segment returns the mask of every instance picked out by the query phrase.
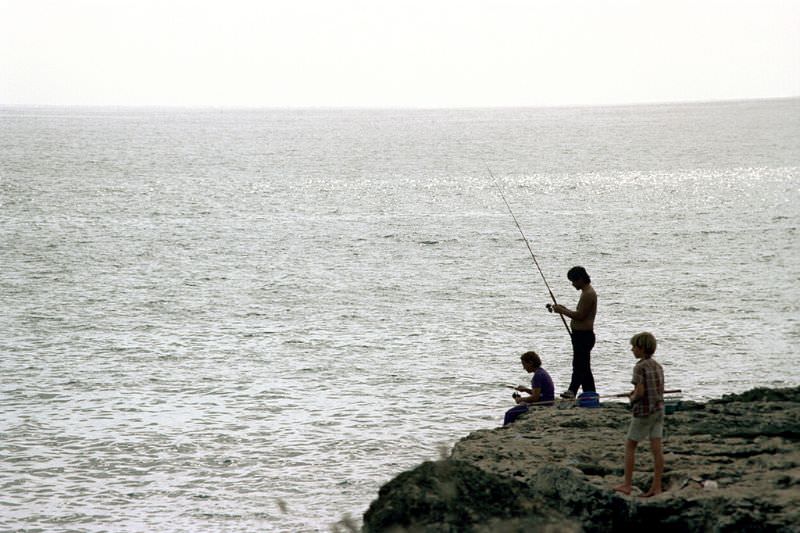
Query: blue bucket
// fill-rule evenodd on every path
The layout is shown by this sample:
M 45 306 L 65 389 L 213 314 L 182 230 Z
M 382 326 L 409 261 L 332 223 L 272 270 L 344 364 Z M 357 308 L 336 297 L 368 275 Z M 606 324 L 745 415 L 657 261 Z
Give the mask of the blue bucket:
M 595 408 L 600 407 L 599 397 L 598 393 L 594 392 L 582 392 L 576 399 L 578 407 Z

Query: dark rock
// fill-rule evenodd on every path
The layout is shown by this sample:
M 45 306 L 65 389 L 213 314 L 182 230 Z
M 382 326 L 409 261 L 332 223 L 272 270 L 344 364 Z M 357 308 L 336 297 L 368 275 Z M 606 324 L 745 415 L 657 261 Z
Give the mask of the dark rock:
M 502 478 L 460 461 L 445 460 L 434 462 L 426 462 L 412 470 L 401 474 L 380 489 L 379 496 L 364 515 L 364 531 L 437 531 L 448 532 L 481 531 L 490 526 L 496 531 L 531 531 L 538 527 L 561 527 L 563 531 L 579 531 L 578 524 L 565 518 L 546 506 L 543 500 L 536 498 L 528 486 L 516 480 Z
M 731 394 L 725 395 L 720 399 L 709 401 L 710 405 L 737 402 L 741 403 L 748 402 L 800 402 L 800 387 L 791 388 L 773 389 L 760 387 L 738 394 Z

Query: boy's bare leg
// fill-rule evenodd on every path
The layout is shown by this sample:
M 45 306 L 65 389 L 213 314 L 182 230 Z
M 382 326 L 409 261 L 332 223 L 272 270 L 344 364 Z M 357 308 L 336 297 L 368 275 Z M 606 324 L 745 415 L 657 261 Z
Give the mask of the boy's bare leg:
M 662 438 L 650 439 L 651 452 L 652 450 L 654 461 L 654 471 L 653 480 L 650 489 L 641 497 L 650 497 L 662 493 L 662 479 L 664 467 L 664 462 L 662 446 Z
M 626 440 L 625 452 L 624 475 L 624 483 L 614 488 L 615 491 L 628 495 L 631 493 L 632 487 L 632 479 L 635 462 L 635 453 L 638 442 L 631 440 Z

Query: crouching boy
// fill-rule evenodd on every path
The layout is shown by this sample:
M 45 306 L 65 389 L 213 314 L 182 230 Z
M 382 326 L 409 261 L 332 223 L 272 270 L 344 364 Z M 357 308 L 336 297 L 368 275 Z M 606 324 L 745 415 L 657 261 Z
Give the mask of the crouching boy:
M 529 396 L 523 397 L 516 393 L 514 393 L 513 397 L 517 405 L 506 412 L 504 419 L 504 426 L 512 423 L 522 414 L 528 412 L 530 406 L 537 406 L 552 405 L 554 400 L 554 385 L 552 380 L 548 373 L 542 366 L 541 360 L 537 353 L 533 351 L 529 351 L 521 355 L 521 363 L 526 372 L 533 373 L 530 388 L 522 386 L 515 387 L 517 391 L 529 394 Z

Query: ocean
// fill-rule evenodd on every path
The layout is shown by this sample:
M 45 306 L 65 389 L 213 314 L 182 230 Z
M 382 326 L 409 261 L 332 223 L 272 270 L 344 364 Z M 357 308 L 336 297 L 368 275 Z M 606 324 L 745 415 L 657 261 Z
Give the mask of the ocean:
M 512 401 L 505 385 L 529 383 L 518 355 L 536 349 L 561 392 L 569 382 L 572 350 L 562 322 L 544 308 L 551 297 L 498 191 L 503 190 L 558 302 L 574 308 L 578 295 L 565 276 L 570 266 L 585 266 L 600 299 L 592 364 L 600 396 L 627 391 L 634 361 L 627 341 L 640 330 L 654 332 L 668 388 L 682 389 L 684 399 L 707 399 L 760 386 L 776 387 L 800 385 L 796 347 L 800 340 L 800 99 L 591 108 L 416 110 L 305 109 L 301 110 L 0 107 L 0 347 L 0 531 L 323 531 L 356 526 L 383 483 L 423 461 L 437 459 L 470 431 L 499 426 Z

